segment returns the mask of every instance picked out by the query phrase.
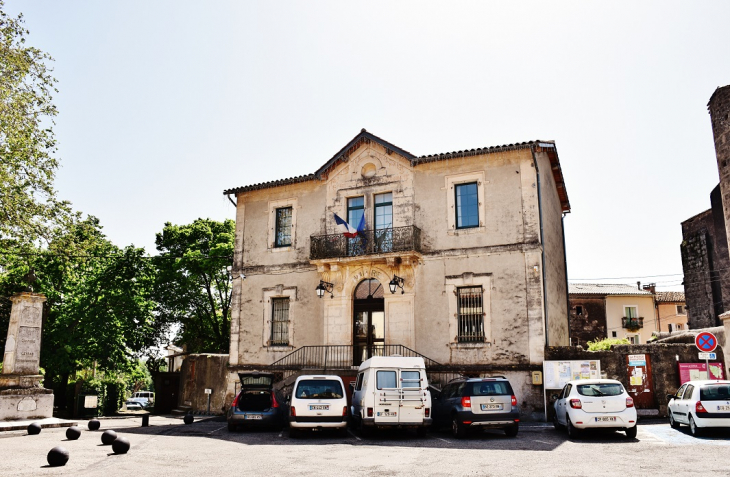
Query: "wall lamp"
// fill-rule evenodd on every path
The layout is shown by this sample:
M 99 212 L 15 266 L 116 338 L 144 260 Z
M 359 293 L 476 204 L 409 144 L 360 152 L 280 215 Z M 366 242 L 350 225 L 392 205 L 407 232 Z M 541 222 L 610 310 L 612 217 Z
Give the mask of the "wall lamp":
M 333 284 L 322 280 L 321 279 L 319 284 L 316 288 L 317 297 L 322 298 L 326 292 L 331 294 L 331 298 L 333 298 Z
M 394 275 L 392 280 L 389 283 L 389 288 L 391 293 L 394 295 L 398 287 L 399 288 L 401 289 L 401 294 L 404 294 L 404 289 L 403 287 L 404 283 L 404 279 Z

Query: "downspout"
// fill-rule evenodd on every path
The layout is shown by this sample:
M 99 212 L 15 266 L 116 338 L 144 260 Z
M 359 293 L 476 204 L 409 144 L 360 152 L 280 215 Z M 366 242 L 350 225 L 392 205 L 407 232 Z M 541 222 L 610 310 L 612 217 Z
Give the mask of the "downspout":
M 230 196 L 230 194 L 226 194 L 226 195 L 228 199 L 233 205 L 235 207 L 237 207 L 237 203 L 232 200 Z
M 538 201 L 539 224 L 541 251 L 542 270 L 543 300 L 544 323 L 545 329 L 545 347 L 549 346 L 549 338 L 547 296 L 545 262 L 545 248 L 543 238 L 544 233 L 543 226 L 542 200 L 541 195 L 541 190 L 540 173 L 534 147 L 533 145 L 531 148 L 533 162 L 536 172 L 537 193 Z
M 565 274 L 566 296 L 566 310 L 568 317 L 568 328 L 569 346 L 573 345 L 572 344 L 572 330 L 570 322 L 570 313 L 569 284 L 567 268 L 567 261 L 566 242 L 564 224 L 564 219 L 567 214 L 563 213 L 561 217 L 561 226 L 563 247 L 564 259 Z

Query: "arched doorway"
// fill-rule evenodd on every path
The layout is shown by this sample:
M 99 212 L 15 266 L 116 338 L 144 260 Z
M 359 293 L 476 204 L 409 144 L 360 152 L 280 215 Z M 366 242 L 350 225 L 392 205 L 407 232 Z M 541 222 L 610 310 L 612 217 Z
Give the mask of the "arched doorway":
M 366 279 L 359 283 L 354 292 L 353 339 L 353 365 L 357 366 L 370 357 L 376 355 L 382 355 L 385 341 L 384 288 L 377 279 Z

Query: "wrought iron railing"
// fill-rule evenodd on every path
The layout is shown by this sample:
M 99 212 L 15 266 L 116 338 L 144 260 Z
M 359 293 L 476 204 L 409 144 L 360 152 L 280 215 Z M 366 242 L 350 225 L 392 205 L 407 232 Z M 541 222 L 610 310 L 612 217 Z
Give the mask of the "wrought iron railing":
M 296 369 L 315 368 L 324 370 L 331 369 L 350 369 L 353 365 L 353 345 L 318 345 L 316 346 L 304 346 L 297 349 L 266 367 L 272 370 L 281 369 Z M 427 367 L 442 366 L 438 363 L 405 346 L 396 344 L 390 345 L 373 345 L 371 356 L 389 356 L 396 355 L 408 357 L 423 357 Z
M 622 327 L 630 330 L 639 329 L 643 328 L 643 324 L 644 318 L 642 317 L 622 317 Z
M 359 233 L 357 237 L 353 238 L 346 237 L 342 234 L 334 234 L 314 236 L 310 236 L 310 259 L 314 260 L 332 258 L 340 258 L 396 252 L 421 251 L 421 232 L 419 228 L 414 226 L 406 226 L 375 230 L 365 230 Z

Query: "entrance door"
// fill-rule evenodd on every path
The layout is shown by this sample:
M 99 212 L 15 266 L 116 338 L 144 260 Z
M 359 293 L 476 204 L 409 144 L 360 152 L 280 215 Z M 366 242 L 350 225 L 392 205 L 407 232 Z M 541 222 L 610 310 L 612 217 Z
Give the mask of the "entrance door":
M 355 291 L 353 326 L 353 365 L 357 366 L 370 357 L 383 354 L 385 341 L 385 320 L 383 290 L 382 286 L 376 279 L 368 279 L 360 283 Z
M 637 410 L 641 415 L 641 410 L 652 409 L 657 409 L 655 398 L 650 359 L 650 355 L 646 354 L 638 354 L 636 355 L 627 355 L 627 362 L 628 382 L 627 392 L 633 399 Z

